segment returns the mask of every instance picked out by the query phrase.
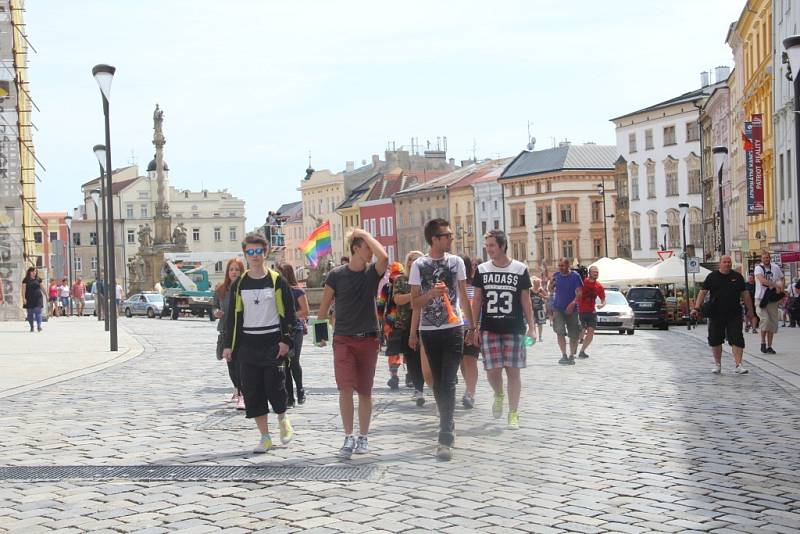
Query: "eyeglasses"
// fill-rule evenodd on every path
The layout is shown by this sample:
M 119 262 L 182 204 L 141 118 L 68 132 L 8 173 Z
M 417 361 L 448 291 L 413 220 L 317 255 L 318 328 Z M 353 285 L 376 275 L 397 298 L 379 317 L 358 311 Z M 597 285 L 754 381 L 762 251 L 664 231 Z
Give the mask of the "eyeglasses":
M 245 250 L 245 253 L 249 256 L 261 255 L 263 254 L 265 249 L 261 247 L 257 247 L 259 248 Z
M 448 233 L 443 233 L 435 234 L 435 237 L 441 238 L 444 237 L 451 239 L 453 238 L 453 233 L 451 232 L 446 232 Z

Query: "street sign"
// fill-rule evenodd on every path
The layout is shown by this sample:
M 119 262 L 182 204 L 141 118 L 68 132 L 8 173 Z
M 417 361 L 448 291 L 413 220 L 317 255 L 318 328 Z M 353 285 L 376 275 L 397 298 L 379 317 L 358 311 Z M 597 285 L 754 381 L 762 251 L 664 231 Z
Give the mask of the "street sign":
M 660 261 L 664 261 L 672 257 L 674 251 L 670 250 L 657 250 L 657 253 L 659 257 Z
M 779 265 L 779 266 L 782 265 L 782 254 L 778 252 L 779 253 L 772 253 L 770 254 L 771 258 L 771 263 Z
M 697 257 L 689 257 L 687 261 L 687 272 L 691 274 L 696 274 L 700 272 L 700 259 Z

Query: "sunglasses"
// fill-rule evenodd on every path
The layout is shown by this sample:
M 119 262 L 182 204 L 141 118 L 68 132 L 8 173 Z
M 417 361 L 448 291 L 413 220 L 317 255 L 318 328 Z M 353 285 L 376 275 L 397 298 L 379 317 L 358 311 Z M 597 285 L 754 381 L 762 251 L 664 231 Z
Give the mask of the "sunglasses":
M 443 233 L 435 234 L 435 238 L 436 237 L 440 238 L 445 237 L 449 239 L 452 239 L 453 235 L 452 231 L 447 233 Z
M 245 253 L 249 256 L 261 255 L 264 253 L 265 249 L 261 247 L 257 247 L 259 248 L 245 250 Z

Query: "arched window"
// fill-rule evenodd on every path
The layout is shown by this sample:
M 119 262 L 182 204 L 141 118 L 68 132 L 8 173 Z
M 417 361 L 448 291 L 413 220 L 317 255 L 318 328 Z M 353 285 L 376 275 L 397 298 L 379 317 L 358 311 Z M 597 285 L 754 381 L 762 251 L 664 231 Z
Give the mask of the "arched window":
M 686 162 L 688 174 L 688 186 L 689 194 L 701 194 L 701 181 L 700 158 L 693 153 L 692 153 L 686 158 Z
M 633 250 L 641 250 L 641 218 L 639 212 L 632 212 L 630 215 L 630 222 L 633 235 Z
M 648 218 L 649 238 L 649 248 L 652 250 L 656 250 L 658 247 L 658 220 L 657 213 L 651 209 L 647 214 Z
M 665 174 L 666 190 L 666 196 L 676 196 L 679 194 L 678 177 L 678 161 L 670 156 L 668 156 L 663 162 Z
M 678 210 L 672 209 L 666 210 L 667 223 L 669 227 L 668 232 L 668 244 L 670 248 L 681 248 L 680 223 L 680 216 Z
M 701 240 L 701 232 L 702 218 L 701 209 L 693 207 L 688 210 L 688 218 L 687 222 L 689 229 L 689 234 L 688 238 L 689 244 L 693 244 L 695 248 L 700 249 L 702 245 Z

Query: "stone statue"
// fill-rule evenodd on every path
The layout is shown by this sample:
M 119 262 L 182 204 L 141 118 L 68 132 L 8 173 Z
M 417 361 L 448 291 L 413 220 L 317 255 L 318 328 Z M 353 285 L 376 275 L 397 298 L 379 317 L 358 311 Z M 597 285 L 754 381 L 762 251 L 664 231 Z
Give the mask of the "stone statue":
M 131 283 L 142 283 L 145 279 L 145 272 L 144 274 L 145 263 L 143 257 L 138 253 L 128 259 L 128 267 Z
M 163 109 L 162 111 L 157 103 L 153 116 L 154 124 L 154 129 L 160 132 L 162 128 L 163 120 L 163 114 L 164 116 Z
M 153 243 L 152 232 L 149 224 L 145 224 L 144 226 L 140 226 L 138 233 L 138 240 L 141 248 L 148 248 L 152 247 Z
M 186 246 L 188 238 L 188 232 L 182 221 L 174 230 L 172 236 L 172 240 L 175 245 L 182 246 Z

